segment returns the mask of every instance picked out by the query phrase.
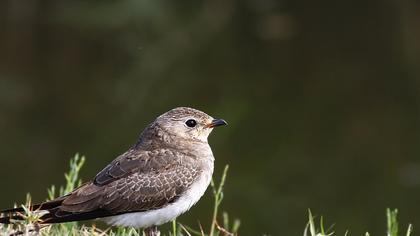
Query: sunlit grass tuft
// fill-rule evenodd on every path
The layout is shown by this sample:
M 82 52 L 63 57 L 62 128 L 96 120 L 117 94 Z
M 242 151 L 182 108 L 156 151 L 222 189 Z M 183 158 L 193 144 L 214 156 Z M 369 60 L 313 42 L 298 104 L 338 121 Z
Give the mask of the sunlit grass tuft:
M 310 210 L 308 210 L 308 214 L 309 218 L 308 222 L 304 230 L 303 236 L 330 236 L 337 235 L 332 230 L 333 226 L 330 226 L 328 230 L 324 230 L 324 224 L 323 219 L 324 218 L 320 217 L 319 227 L 318 229 L 315 222 L 315 218 L 312 214 Z M 398 229 L 399 225 L 397 220 L 398 210 L 396 209 L 392 210 L 388 208 L 386 211 L 387 225 L 387 236 L 398 236 Z M 412 224 L 409 224 L 406 231 L 405 236 L 410 236 L 412 232 L 413 228 Z M 344 234 L 344 236 L 349 236 L 348 230 Z M 364 236 L 371 236 L 367 231 Z

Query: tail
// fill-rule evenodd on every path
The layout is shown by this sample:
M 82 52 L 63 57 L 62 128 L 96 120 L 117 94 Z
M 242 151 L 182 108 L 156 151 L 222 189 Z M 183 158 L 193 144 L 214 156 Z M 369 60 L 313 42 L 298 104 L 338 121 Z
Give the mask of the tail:
M 68 196 L 64 196 L 54 200 L 31 206 L 30 209 L 35 212 L 40 211 L 46 211 L 39 219 L 39 223 L 43 224 L 60 223 L 76 221 L 88 220 L 113 215 L 109 212 L 101 209 L 85 212 L 69 212 L 61 210 L 60 207 L 62 203 L 66 198 Z M 21 207 L 0 211 L 0 224 L 10 224 L 16 221 L 24 220 L 25 210 Z
M 41 224 L 69 222 L 87 220 L 105 217 L 117 214 L 101 208 L 101 201 L 97 201 L 103 198 L 102 197 L 103 188 L 92 183 L 88 182 L 66 195 L 47 202 L 31 206 L 31 210 L 40 213 L 39 223 Z M 0 224 L 9 224 L 17 220 L 23 220 L 25 211 L 23 208 L 16 208 L 0 211 Z
M 19 220 L 24 220 L 24 216 L 25 210 L 23 207 L 17 207 L 19 208 L 14 208 L 0 211 L 0 224 L 9 224 L 12 222 L 10 221 Z M 62 197 L 51 201 L 46 202 L 39 204 L 33 205 L 29 207 L 32 211 L 37 211 L 46 210 L 48 211 L 55 208 L 59 207 L 65 198 L 66 197 Z

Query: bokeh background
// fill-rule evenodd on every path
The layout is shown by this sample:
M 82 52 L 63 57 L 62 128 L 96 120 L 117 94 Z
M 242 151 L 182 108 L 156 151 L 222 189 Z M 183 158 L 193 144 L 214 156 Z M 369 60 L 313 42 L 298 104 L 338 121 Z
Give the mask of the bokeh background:
M 68 169 L 68 161 L 77 151 L 87 156 L 87 162 L 81 174 L 86 181 L 115 157 L 132 145 L 144 127 L 158 115 L 176 106 L 191 106 L 228 121 L 230 126 L 218 129 L 209 138 L 216 157 L 216 177 L 227 163 L 231 165 L 222 208 L 242 220 L 241 235 L 301 235 L 307 221 L 307 209 L 318 215 L 323 215 L 327 225 L 335 224 L 336 233 L 343 234 L 348 228 L 351 235 L 361 235 L 368 229 L 372 235 L 385 235 L 385 207 L 398 208 L 403 226 L 411 222 L 420 226 L 420 67 L 420 3 L 414 0 L 356 1 L 267 0 L 165 1 L 124 0 L 120 1 L 72 1 L 66 0 L 32 1 L 3 0 L 0 4 L 0 143 L 1 188 L 0 209 L 9 207 L 15 202 L 24 202 L 26 192 L 31 192 L 35 202 L 46 199 L 46 188 L 53 184 L 64 184 L 63 172 Z M 179 219 L 184 223 L 195 227 L 199 219 L 205 226 L 211 214 L 211 195 L 208 191 L 205 198 L 186 215 Z

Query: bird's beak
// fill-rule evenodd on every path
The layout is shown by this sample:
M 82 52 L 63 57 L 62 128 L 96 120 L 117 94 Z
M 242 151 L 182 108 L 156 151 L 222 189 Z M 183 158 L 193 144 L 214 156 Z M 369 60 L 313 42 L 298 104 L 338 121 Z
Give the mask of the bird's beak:
M 227 125 L 227 122 L 225 120 L 221 119 L 213 119 L 211 123 L 210 123 L 205 127 L 209 128 L 213 128 L 218 126 Z

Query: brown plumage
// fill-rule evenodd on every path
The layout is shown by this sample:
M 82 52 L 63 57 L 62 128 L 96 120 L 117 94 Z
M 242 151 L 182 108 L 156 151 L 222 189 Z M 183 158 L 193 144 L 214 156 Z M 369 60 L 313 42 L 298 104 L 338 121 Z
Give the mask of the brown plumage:
M 145 151 L 138 151 L 134 149 L 124 154 L 115 160 L 97 175 L 94 180 L 75 190 L 62 201 L 60 208 L 57 214 L 64 214 L 60 212 L 80 213 L 92 211 L 98 209 L 104 210 L 113 215 L 127 212 L 144 211 L 160 208 L 169 203 L 174 201 L 185 189 L 189 187 L 198 176 L 201 170 L 195 166 L 192 159 L 179 153 L 168 152 L 167 150 Z
M 223 120 L 216 120 L 202 112 L 191 108 L 176 108 L 160 116 L 143 131 L 137 143 L 126 152 L 118 157 L 97 174 L 95 178 L 68 194 L 48 202 L 33 206 L 33 209 L 48 211 L 41 218 L 42 223 L 55 223 L 93 219 L 137 212 L 151 212 L 155 210 L 162 209 L 177 202 L 178 198 L 188 195 L 188 202 L 192 193 L 187 193 L 193 184 L 205 180 L 206 188 L 210 179 L 213 169 L 213 156 L 207 141 L 207 137 L 213 127 L 226 124 Z M 0 219 L 0 223 L 9 223 L 11 219 L 20 219 L 21 207 L 0 212 L 4 215 Z M 190 206 L 183 207 L 180 213 L 186 210 L 202 195 L 186 204 Z M 151 219 L 153 225 L 168 220 L 157 220 L 155 224 Z M 141 226 L 149 226 L 151 223 L 139 224 Z M 198 123 L 192 127 L 188 127 L 194 122 Z M 185 125 L 188 119 L 190 124 Z M 122 225 L 133 225 L 128 223 Z

